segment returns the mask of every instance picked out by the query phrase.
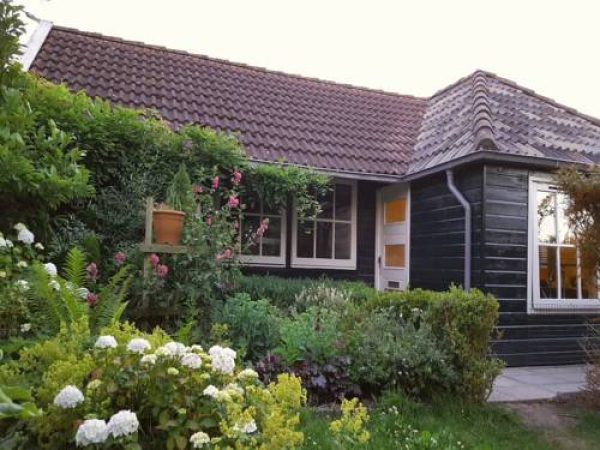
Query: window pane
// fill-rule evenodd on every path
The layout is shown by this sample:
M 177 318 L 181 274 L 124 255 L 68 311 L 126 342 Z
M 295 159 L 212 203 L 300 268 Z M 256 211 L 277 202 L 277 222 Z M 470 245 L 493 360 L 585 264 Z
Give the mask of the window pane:
M 317 216 L 320 218 L 325 218 L 329 219 L 333 217 L 333 192 L 334 191 L 330 190 L 319 198 L 319 202 L 321 206 L 321 213 Z
M 351 220 L 352 187 L 352 186 L 345 184 L 337 184 L 335 187 L 335 216 L 336 220 Z
M 393 245 L 385 245 L 385 267 L 405 267 L 405 246 L 400 244 L 395 244 Z
M 281 218 L 269 218 L 268 229 L 263 236 L 262 241 L 262 256 L 280 256 L 281 252 Z
M 244 198 L 242 203 L 246 204 L 245 205 L 245 212 L 248 213 L 255 213 L 260 214 L 260 201 L 257 197 L 253 196 L 249 196 L 249 197 Z
M 335 259 L 350 259 L 351 255 L 351 224 L 339 223 L 335 223 Z
M 297 239 L 297 256 L 303 258 L 313 258 L 314 221 L 305 220 L 298 222 Z
M 587 263 L 582 258 L 582 267 L 581 271 L 582 299 L 599 299 L 598 286 L 598 279 L 596 270 L 592 268 L 591 270 Z
M 399 199 L 393 200 L 385 203 L 384 207 L 385 213 L 384 224 L 404 222 L 406 218 L 406 198 L 401 198 Z
M 255 238 L 255 233 L 259 225 L 259 216 L 250 216 L 244 215 L 242 222 L 242 253 L 249 255 L 259 255 L 259 244 Z
M 557 194 L 558 210 L 558 222 L 559 242 L 564 243 L 568 243 L 575 244 L 573 233 L 572 233 L 567 214 L 567 210 L 569 205 L 568 198 L 565 194 L 561 194 Z
M 550 192 L 538 191 L 537 194 L 537 210 L 538 232 L 538 238 L 539 242 L 556 243 L 555 211 L 555 194 Z
M 577 278 L 577 253 L 575 247 L 560 247 L 561 271 L 561 298 L 570 299 L 578 299 Z
M 281 215 L 281 210 L 277 207 L 272 206 L 266 203 L 263 203 L 263 214 L 268 215 Z
M 552 298 L 550 299 L 558 298 L 557 281 L 557 275 L 556 271 L 557 265 L 557 247 L 539 246 L 539 269 L 540 291 L 540 298 Z
M 331 222 L 317 222 L 317 233 L 316 238 L 317 254 L 317 258 L 332 258 L 333 228 Z

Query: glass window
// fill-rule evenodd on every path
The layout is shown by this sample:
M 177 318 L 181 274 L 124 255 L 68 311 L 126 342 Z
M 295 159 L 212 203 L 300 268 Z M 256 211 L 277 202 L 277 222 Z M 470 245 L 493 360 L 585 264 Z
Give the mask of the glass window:
M 537 267 L 537 298 L 544 300 L 598 300 L 598 276 L 582 266 L 579 250 L 572 231 L 567 214 L 568 204 L 568 197 L 547 185 L 537 187 L 535 194 L 536 204 L 535 225 L 536 229 L 534 242 Z
M 320 198 L 321 211 L 314 220 L 300 219 L 296 221 L 295 240 L 295 256 L 292 263 L 298 265 L 320 266 L 324 267 L 328 266 L 344 268 L 353 268 L 354 262 L 353 235 L 355 227 L 355 184 L 339 182 L 327 193 Z
M 251 198 L 245 201 L 245 208 L 241 222 L 242 242 L 242 261 L 247 263 L 256 264 L 285 264 L 285 252 L 284 248 L 285 238 L 285 217 L 282 211 L 271 210 L 258 199 Z

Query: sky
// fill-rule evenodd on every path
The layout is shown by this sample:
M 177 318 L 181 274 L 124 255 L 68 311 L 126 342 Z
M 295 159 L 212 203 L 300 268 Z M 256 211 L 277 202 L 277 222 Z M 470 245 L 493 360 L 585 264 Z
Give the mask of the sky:
M 600 118 L 600 0 L 410 0 L 301 0 L 18 0 L 32 14 L 56 24 L 148 43 L 286 72 L 404 94 L 428 96 L 477 69 L 488 70 L 587 114 Z

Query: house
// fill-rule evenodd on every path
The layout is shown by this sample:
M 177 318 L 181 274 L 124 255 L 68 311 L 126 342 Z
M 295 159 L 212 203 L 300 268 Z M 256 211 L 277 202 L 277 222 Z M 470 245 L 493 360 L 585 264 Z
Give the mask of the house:
M 502 339 L 494 343 L 494 351 L 511 365 L 567 364 L 582 360 L 580 342 L 588 321 L 600 312 L 598 280 L 583 278 L 575 243 L 570 242 L 564 214 L 564 197 L 553 185 L 551 171 L 566 164 L 588 165 L 600 163 L 600 122 L 491 73 L 477 71 L 427 98 L 400 95 L 302 77 L 42 23 L 33 37 L 23 60 L 25 68 L 50 80 L 123 105 L 157 109 L 174 127 L 195 123 L 238 134 L 252 160 L 262 164 L 284 159 L 289 164 L 313 167 L 336 178 L 335 189 L 323 203 L 323 212 L 315 221 L 296 220 L 293 204 L 285 211 L 258 210 L 246 215 L 249 221 L 270 217 L 270 233 L 245 260 L 254 270 L 287 276 L 321 276 L 363 280 L 381 289 L 423 288 L 441 290 L 453 283 L 483 289 L 499 298 Z

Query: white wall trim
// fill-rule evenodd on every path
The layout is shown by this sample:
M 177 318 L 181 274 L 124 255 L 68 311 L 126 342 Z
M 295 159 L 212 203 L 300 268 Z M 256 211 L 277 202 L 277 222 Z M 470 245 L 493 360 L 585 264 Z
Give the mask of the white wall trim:
M 21 63 L 24 71 L 28 71 L 30 68 L 38 53 L 46 39 L 52 27 L 53 23 L 49 21 L 41 20 L 28 41 L 26 48 L 20 58 Z

